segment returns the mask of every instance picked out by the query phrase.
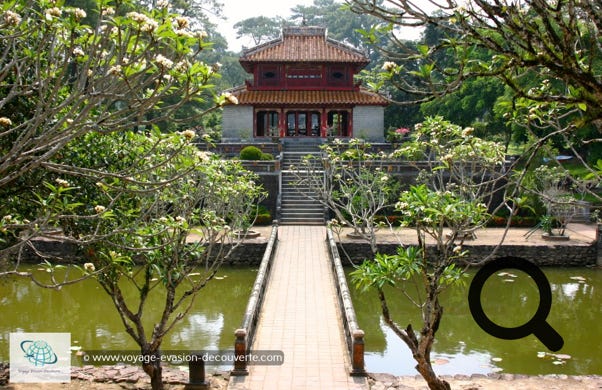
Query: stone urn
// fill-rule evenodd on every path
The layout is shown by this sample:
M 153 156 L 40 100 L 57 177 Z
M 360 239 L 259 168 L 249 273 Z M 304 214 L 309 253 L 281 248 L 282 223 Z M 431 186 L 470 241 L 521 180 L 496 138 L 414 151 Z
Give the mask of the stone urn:
M 244 231 L 238 230 L 234 232 L 235 236 L 239 239 L 250 239 L 259 237 L 261 235 L 260 232 L 254 231 L 255 230 L 250 230 Z
M 570 240 L 570 236 L 566 235 L 559 235 L 548 233 L 543 233 L 542 235 L 542 239 L 548 241 L 566 241 Z

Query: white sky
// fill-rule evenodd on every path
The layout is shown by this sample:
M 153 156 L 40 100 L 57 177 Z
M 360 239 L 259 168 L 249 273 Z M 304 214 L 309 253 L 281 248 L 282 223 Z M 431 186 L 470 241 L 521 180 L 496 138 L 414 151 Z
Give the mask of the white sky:
M 221 20 L 217 22 L 218 27 L 217 30 L 227 39 L 230 51 L 237 52 L 244 46 L 253 48 L 254 44 L 251 39 L 236 39 L 236 34 L 233 25 L 240 21 L 251 17 L 260 16 L 274 17 L 279 16 L 286 18 L 291 15 L 290 9 L 298 5 L 309 6 L 314 5 L 314 0 L 220 0 L 223 4 L 223 15 L 228 18 L 225 22 Z M 404 33 L 404 39 L 418 39 L 421 29 L 409 28 Z M 428 10 L 435 7 L 425 0 L 418 0 L 418 3 L 423 9 Z M 342 4 L 343 0 L 339 0 L 338 2 Z M 459 3 L 463 3 L 464 0 L 460 0 Z
M 223 9 L 223 13 L 227 18 L 226 22 L 220 21 L 218 24 L 218 31 L 225 36 L 229 44 L 229 50 L 236 52 L 240 50 L 243 45 L 247 47 L 254 46 L 252 42 L 241 39 L 235 39 L 236 34 L 233 28 L 234 24 L 240 21 L 251 17 L 260 16 L 274 17 L 276 16 L 287 17 L 291 14 L 290 9 L 298 5 L 308 6 L 313 5 L 313 0 L 222 0 L 224 5 Z

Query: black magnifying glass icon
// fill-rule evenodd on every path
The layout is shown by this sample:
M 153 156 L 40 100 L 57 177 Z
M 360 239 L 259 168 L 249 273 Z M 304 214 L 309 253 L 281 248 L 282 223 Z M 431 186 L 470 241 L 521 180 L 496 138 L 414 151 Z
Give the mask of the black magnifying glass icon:
M 520 339 L 531 334 L 535 335 L 549 350 L 556 352 L 562 348 L 564 341 L 561 336 L 546 320 L 551 308 L 552 298 L 550 285 L 544 273 L 535 265 L 529 261 L 518 257 L 502 257 L 486 264 L 477 272 L 472 281 L 469 289 L 468 300 L 470 311 L 476 323 L 486 332 L 495 337 L 508 340 Z M 483 309 L 481 299 L 481 293 L 486 280 L 497 271 L 508 268 L 521 270 L 532 278 L 538 287 L 540 298 L 537 310 L 533 317 L 523 325 L 511 328 L 500 326 L 489 319 Z

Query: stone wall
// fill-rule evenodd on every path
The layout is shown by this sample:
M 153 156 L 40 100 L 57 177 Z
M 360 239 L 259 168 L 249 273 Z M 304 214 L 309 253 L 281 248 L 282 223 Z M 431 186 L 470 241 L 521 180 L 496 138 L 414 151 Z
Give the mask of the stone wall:
M 236 248 L 234 250 L 230 257 L 224 261 L 224 265 L 235 266 L 260 266 L 262 259 L 267 247 L 267 240 L 264 238 L 253 242 L 246 242 L 241 244 Z
M 556 245 L 552 244 L 546 245 L 504 245 L 500 247 L 496 253 L 496 257 L 501 257 L 510 256 L 521 257 L 531 261 L 540 266 L 592 266 L 596 265 L 597 259 L 597 243 L 589 245 Z M 357 264 L 368 258 L 372 258 L 370 247 L 367 243 L 356 243 L 344 242 L 341 249 L 341 242 L 337 245 L 343 261 L 350 265 L 348 258 L 343 254 L 346 253 L 350 255 L 352 261 Z M 473 245 L 464 243 L 463 249 L 468 250 L 469 254 L 466 258 L 467 262 L 474 263 L 480 261 L 490 254 L 494 251 L 495 245 Z M 395 254 L 398 246 L 397 244 L 382 244 L 378 246 L 381 253 L 390 254 Z
M 356 138 L 362 138 L 371 141 L 384 141 L 384 107 L 380 106 L 356 106 L 353 110 L 353 136 Z
M 265 207 L 271 212 L 272 220 L 278 218 L 276 217 L 277 209 L 277 200 L 279 188 L 279 173 L 260 173 L 258 174 L 260 182 L 264 189 L 267 193 L 267 197 L 259 203 Z
M 521 257 L 531 261 L 540 266 L 595 266 L 597 262 L 598 251 L 597 242 L 590 245 L 570 244 L 560 245 L 556 244 L 540 245 L 504 245 L 499 248 L 496 257 L 512 256 Z M 227 265 L 243 265 L 256 266 L 260 264 L 267 245 L 267 237 L 260 236 L 259 238 L 247 240 L 234 249 L 234 253 L 223 263 Z M 46 239 L 35 239 L 34 244 L 38 252 L 61 258 L 63 263 L 76 262 L 83 262 L 82 257 L 76 245 L 63 242 L 59 239 L 54 240 Z M 350 264 L 345 253 L 350 255 L 352 261 L 357 264 L 368 258 L 372 258 L 370 247 L 367 243 L 346 241 L 337 245 L 342 260 L 345 266 Z M 469 251 L 468 261 L 477 262 L 492 252 L 494 245 L 474 245 L 465 243 L 463 247 Z M 39 263 L 41 259 L 32 250 L 25 250 L 23 260 L 24 262 Z M 378 250 L 382 253 L 393 254 L 397 251 L 398 244 L 380 244 Z
M 223 107 L 222 132 L 222 139 L 226 140 L 230 139 L 235 140 L 248 139 L 252 139 L 253 135 L 253 106 L 233 105 L 227 105 Z
M 86 260 L 76 244 L 65 242 L 58 237 L 56 239 L 40 238 L 36 238 L 32 240 L 32 246 L 35 247 L 35 252 L 31 247 L 27 246 L 22 253 L 21 262 L 26 263 L 37 264 L 44 260 L 37 254 L 43 254 L 51 263 L 74 264 L 83 264 Z M 232 254 L 224 261 L 223 265 L 235 265 L 256 266 L 260 264 L 267 246 L 267 240 L 264 236 L 259 238 L 247 240 L 234 249 Z M 223 252 L 227 252 L 229 248 L 226 246 Z

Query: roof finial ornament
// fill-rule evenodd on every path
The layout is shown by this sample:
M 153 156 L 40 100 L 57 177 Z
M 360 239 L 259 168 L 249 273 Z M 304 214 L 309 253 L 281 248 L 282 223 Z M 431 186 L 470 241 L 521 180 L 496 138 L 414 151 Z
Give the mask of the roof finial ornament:
M 307 21 L 305 17 L 305 13 L 304 15 L 303 13 L 302 18 L 301 26 L 305 27 L 306 25 L 307 27 Z

